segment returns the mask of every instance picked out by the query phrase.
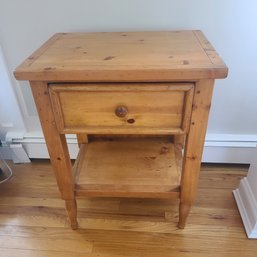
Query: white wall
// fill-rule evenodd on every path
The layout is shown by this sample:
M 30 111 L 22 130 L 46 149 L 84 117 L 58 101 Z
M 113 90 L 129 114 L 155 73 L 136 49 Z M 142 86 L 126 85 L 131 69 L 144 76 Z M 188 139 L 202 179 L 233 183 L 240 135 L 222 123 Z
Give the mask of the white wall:
M 257 135 L 257 120 L 256 116 L 257 110 L 256 98 L 257 92 L 257 84 L 256 80 L 257 68 L 256 62 L 257 58 L 257 17 L 256 13 L 257 7 L 257 0 L 197 0 L 191 1 L 185 0 L 84 0 L 65 1 L 61 0 L 46 0 L 42 1 L 28 0 L 0 0 L 0 41 L 5 54 L 10 72 L 26 57 L 54 33 L 59 32 L 90 31 L 116 31 L 149 30 L 196 29 L 201 29 L 206 35 L 229 67 L 229 77 L 224 80 L 217 81 L 215 89 L 208 130 L 208 134 Z M 18 92 L 21 104 L 26 103 L 23 112 L 29 130 L 39 130 L 39 125 L 30 91 L 26 82 L 18 82 L 15 88 L 21 85 L 22 95 Z
M 10 78 L 4 59 L 3 53 L 0 44 L 0 137 L 1 141 L 4 141 L 6 136 L 7 132 L 13 132 L 11 133 L 21 132 L 25 131 L 25 128 L 19 106 L 17 100 L 16 95 L 14 91 L 11 83 Z

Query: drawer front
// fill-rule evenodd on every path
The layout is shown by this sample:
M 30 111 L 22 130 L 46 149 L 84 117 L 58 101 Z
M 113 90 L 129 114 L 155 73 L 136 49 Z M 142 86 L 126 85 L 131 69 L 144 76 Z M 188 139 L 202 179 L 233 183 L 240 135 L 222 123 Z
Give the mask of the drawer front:
M 178 84 L 174 83 L 154 83 L 142 84 L 131 83 L 127 84 L 49 84 L 49 90 L 56 121 L 60 132 L 65 133 L 111 134 L 177 134 L 186 133 L 191 113 L 194 85 L 189 83 Z

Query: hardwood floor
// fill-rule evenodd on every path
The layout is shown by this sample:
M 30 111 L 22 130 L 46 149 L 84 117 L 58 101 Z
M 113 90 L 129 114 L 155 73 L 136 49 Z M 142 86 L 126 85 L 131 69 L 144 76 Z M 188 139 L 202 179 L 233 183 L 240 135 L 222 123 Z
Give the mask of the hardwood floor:
M 112 198 L 84 199 L 78 200 L 78 215 L 80 228 L 76 231 L 71 230 L 68 223 L 64 207 L 64 202 L 60 198 L 49 161 L 44 160 L 36 160 L 29 164 L 11 165 L 14 172 L 13 178 L 6 183 L 0 185 L 0 257 L 16 256 L 23 257 L 83 257 L 91 256 L 96 257 L 146 256 L 151 257 L 155 256 L 162 257 L 174 256 L 178 257 L 221 256 L 233 256 L 246 257 L 257 256 L 257 242 L 246 238 L 243 226 L 231 190 L 237 187 L 241 178 L 247 175 L 248 166 L 232 165 L 203 165 L 199 187 L 195 204 L 188 219 L 188 224 L 184 230 L 180 230 L 176 227 L 178 219 L 178 203 L 173 201 L 165 200 L 116 199 Z

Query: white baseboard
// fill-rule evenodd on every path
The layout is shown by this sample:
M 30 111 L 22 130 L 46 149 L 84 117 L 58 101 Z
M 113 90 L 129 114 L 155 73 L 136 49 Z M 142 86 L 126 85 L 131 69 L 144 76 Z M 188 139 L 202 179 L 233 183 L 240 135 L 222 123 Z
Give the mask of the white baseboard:
M 241 135 L 219 134 L 207 134 L 205 142 L 203 157 L 202 161 L 209 163 L 244 163 L 249 164 L 253 158 L 255 149 L 257 142 L 257 135 Z M 16 143 L 21 143 L 26 151 L 30 158 L 49 158 L 47 150 L 43 136 L 41 132 L 37 132 L 33 133 L 29 133 L 25 134 L 23 139 L 18 139 L 12 140 Z M 74 159 L 76 158 L 78 151 L 77 141 L 75 135 L 67 135 L 67 141 L 71 158 Z
M 232 163 L 249 164 L 253 160 L 257 143 L 257 135 L 227 134 L 207 134 L 206 136 L 202 161 L 208 163 Z
M 202 162 L 209 163 L 228 163 L 249 164 L 251 161 L 253 157 L 254 153 L 254 148 L 250 147 L 234 146 L 233 147 L 227 146 L 212 146 L 208 145 L 207 147 L 205 144 L 202 160 Z
M 23 140 L 15 140 L 16 143 L 17 141 L 21 142 L 29 157 L 30 158 L 48 159 L 50 157 L 49 156 L 46 144 L 43 135 L 40 133 L 28 133 L 24 136 Z M 67 142 L 70 155 L 71 159 L 75 159 L 77 158 L 78 150 L 79 150 L 76 137 L 75 135 L 66 135 Z
M 247 180 L 247 178 L 243 178 L 240 182 L 239 188 L 233 191 L 234 196 L 236 200 L 238 208 L 240 212 L 248 238 L 256 238 L 257 240 L 257 203 Z
M 17 144 L 7 143 L 5 142 L 1 145 L 0 150 L 0 161 L 1 159 L 6 160 L 11 160 L 15 163 L 29 163 L 30 161 L 30 160 L 22 144 Z

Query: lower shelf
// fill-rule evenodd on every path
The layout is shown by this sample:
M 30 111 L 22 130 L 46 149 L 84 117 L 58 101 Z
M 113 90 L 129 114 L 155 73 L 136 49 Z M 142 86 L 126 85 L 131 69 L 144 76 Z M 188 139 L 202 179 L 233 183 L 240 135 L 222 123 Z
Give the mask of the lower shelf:
M 78 158 L 74 165 L 75 188 L 76 196 L 123 197 L 164 198 L 173 198 L 179 197 L 180 185 L 180 167 L 181 153 L 175 152 L 174 146 L 168 139 L 160 138 L 143 138 L 139 139 L 135 139 L 116 141 L 95 141 L 81 145 Z

